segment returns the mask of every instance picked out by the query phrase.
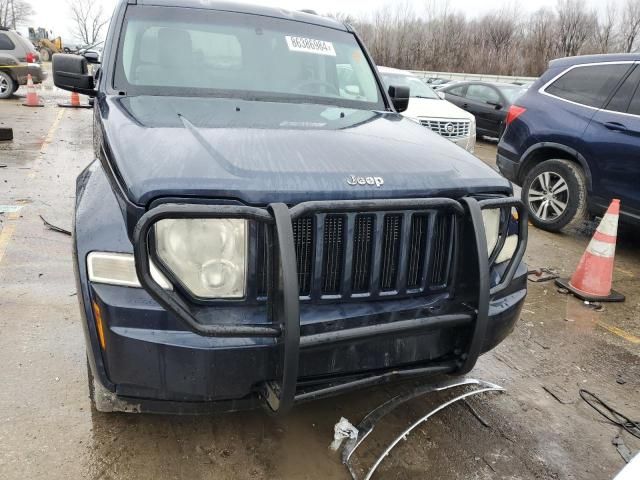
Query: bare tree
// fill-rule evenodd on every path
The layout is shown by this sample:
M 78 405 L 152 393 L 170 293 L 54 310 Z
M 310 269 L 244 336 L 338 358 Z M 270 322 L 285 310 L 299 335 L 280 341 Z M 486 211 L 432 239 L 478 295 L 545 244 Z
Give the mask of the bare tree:
M 636 43 L 636 40 L 640 31 L 640 0 L 627 0 L 623 9 L 621 30 L 622 42 L 622 50 L 627 53 L 632 52 Z
M 548 63 L 556 54 L 557 49 L 556 34 L 556 17 L 552 10 L 545 8 L 541 8 L 532 14 L 527 23 L 524 33 L 525 36 L 522 54 L 524 65 L 521 72 L 527 75 L 538 75 L 546 69 Z
M 595 49 L 597 53 L 609 53 L 613 50 L 615 39 L 615 35 L 617 26 L 618 12 L 616 5 L 612 0 L 609 0 L 606 4 L 605 11 L 600 17 L 597 22 L 597 27 L 595 31 Z
M 69 6 L 74 26 L 74 33 L 84 44 L 92 46 L 98 44 L 102 39 L 103 30 L 108 23 L 109 19 L 104 13 L 103 6 L 92 0 L 69 0 Z
M 0 0 L 0 26 L 2 26 L 14 29 L 19 25 L 24 23 L 34 12 L 34 11 L 30 3 L 26 0 Z
M 452 8 L 450 0 L 424 0 L 424 8 L 421 12 L 413 5 L 404 0 L 384 6 L 363 17 L 352 18 L 351 22 L 361 35 L 377 64 L 407 69 L 512 75 L 541 75 L 551 59 L 561 56 L 636 50 L 640 44 L 640 0 L 625 0 L 624 8 L 617 7 L 613 0 L 597 9 L 585 8 L 583 0 L 558 0 L 554 9 L 542 8 L 528 15 L 521 12 L 506 0 L 502 8 L 478 17 L 468 17 Z
M 578 55 L 581 49 L 594 30 L 597 20 L 597 16 L 594 11 L 585 9 L 583 2 L 579 0 L 558 0 L 557 8 L 558 24 L 558 37 L 560 54 L 566 56 L 571 56 Z
M 518 23 L 518 16 L 515 8 L 504 8 L 499 11 L 487 14 L 482 18 L 478 24 L 478 30 L 483 42 L 479 47 L 481 51 L 485 50 L 486 54 L 485 57 L 489 62 L 488 68 L 499 73 L 510 73 L 510 67 L 513 63 L 510 58 L 517 50 L 520 25 Z

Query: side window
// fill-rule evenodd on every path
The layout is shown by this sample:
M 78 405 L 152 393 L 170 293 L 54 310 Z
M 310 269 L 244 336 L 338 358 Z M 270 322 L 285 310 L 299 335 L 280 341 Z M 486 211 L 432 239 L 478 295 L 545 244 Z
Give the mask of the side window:
M 15 46 L 11 39 L 5 34 L 4 33 L 0 33 L 0 50 L 11 50 L 15 49 Z
M 465 97 L 465 93 L 466 85 L 462 85 L 462 86 L 455 87 L 448 90 L 445 93 L 461 97 Z
M 640 67 L 637 66 L 633 71 L 626 79 L 615 94 L 606 107 L 607 110 L 626 113 L 631 100 L 640 82 Z
M 640 116 L 640 88 L 637 88 L 634 93 L 628 108 L 627 113 Z
M 624 75 L 630 69 L 630 64 L 600 64 L 602 65 L 584 66 L 576 67 L 566 73 L 546 88 L 546 92 L 552 95 L 580 104 L 597 108 L 602 108 L 610 94 Z
M 478 85 L 474 84 L 468 86 L 466 97 L 468 99 L 483 103 L 491 102 L 494 103 L 500 103 L 500 97 L 498 93 L 492 88 L 488 86 L 484 85 Z

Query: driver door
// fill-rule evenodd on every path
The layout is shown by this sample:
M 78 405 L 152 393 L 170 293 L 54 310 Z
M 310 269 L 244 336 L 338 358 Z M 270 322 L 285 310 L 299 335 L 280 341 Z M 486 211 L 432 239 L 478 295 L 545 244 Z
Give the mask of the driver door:
M 476 117 L 476 122 L 478 133 L 496 137 L 499 135 L 501 120 L 500 112 L 503 108 L 499 92 L 491 86 L 479 84 L 470 84 L 467 89 L 465 98 L 466 102 L 462 106 Z

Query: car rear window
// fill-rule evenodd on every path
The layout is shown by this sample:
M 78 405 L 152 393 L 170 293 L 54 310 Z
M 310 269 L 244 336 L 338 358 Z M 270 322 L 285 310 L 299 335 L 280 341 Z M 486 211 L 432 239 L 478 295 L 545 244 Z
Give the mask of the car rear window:
M 29 52 L 36 52 L 36 50 L 32 42 L 28 39 L 20 35 L 16 35 L 18 40 L 28 53 Z
M 640 115 L 640 88 L 637 88 L 630 103 L 628 108 L 627 113 L 635 115 Z
M 623 64 L 605 64 L 575 67 L 564 74 L 545 89 L 546 92 L 557 97 L 594 108 L 602 108 L 609 96 L 631 66 L 629 63 Z
M 630 75 L 625 80 L 606 107 L 607 110 L 626 113 L 629 106 L 630 102 L 640 83 L 640 68 L 636 67 Z
M 11 40 L 6 34 L 2 33 L 0 33 L 0 50 L 13 50 L 15 47 L 14 43 Z

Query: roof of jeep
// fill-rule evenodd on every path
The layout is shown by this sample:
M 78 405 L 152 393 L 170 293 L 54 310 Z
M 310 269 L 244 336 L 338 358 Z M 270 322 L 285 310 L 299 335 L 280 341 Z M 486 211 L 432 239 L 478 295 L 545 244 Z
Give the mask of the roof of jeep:
M 290 20 L 312 24 L 346 31 L 347 30 L 344 24 L 331 18 L 299 11 L 291 11 L 284 9 L 234 2 L 210 0 L 137 0 L 137 4 L 142 5 L 193 8 L 224 11 L 266 16 L 271 17 Z M 121 0 L 125 2 L 129 0 Z

